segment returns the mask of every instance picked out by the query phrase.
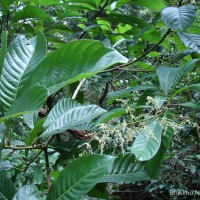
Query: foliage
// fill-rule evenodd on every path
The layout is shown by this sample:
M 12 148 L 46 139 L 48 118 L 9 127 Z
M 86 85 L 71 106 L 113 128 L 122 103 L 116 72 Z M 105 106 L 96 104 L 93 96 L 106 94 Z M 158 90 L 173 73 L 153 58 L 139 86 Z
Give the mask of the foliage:
M 200 134 L 200 94 L 199 41 L 200 33 L 198 29 L 199 14 L 198 9 L 200 5 L 197 1 L 137 0 L 82 0 L 45 1 L 37 0 L 1 0 L 1 14 L 0 79 L 0 199 L 16 200 L 21 199 L 85 199 L 94 198 L 101 199 L 116 198 L 112 192 L 117 185 L 119 191 L 124 183 L 130 184 L 145 183 L 146 189 L 153 198 L 161 198 L 157 194 L 164 198 L 169 199 L 169 195 L 165 195 L 166 191 L 184 189 L 192 189 L 181 184 L 183 175 L 187 174 L 187 179 L 190 180 L 189 174 L 182 172 L 187 169 L 194 178 L 193 187 L 197 188 L 199 177 L 198 167 L 195 163 L 199 158 L 199 154 L 186 156 L 186 161 L 178 152 L 178 148 L 182 152 L 190 146 L 195 149 L 199 144 Z M 177 187 L 174 181 L 174 177 L 165 177 L 167 171 L 174 176 L 180 176 L 181 182 Z M 184 137 L 185 132 L 192 135 L 194 144 L 188 143 Z M 177 166 L 176 162 L 184 168 L 178 167 L 178 172 L 170 169 Z M 177 137 L 180 137 L 182 142 L 180 146 Z

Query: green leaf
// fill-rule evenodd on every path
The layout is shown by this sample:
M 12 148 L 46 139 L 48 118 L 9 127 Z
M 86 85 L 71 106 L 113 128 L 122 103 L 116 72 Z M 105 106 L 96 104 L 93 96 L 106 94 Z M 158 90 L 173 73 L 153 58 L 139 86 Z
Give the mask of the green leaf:
M 14 103 L 6 113 L 5 116 L 9 116 L 12 117 L 12 115 L 17 115 L 24 114 L 28 112 L 38 111 L 41 108 L 45 101 L 47 97 L 47 89 L 41 86 L 36 86 L 33 88 L 31 88 L 23 93 Z
M 163 105 L 166 100 L 166 97 L 164 96 L 157 95 L 154 97 L 155 103 L 155 105 L 157 109 L 160 109 Z
M 81 104 L 74 100 L 69 98 L 65 98 L 67 99 L 62 99 L 59 101 L 57 103 L 52 109 L 48 115 L 47 119 L 44 124 L 44 127 L 46 127 L 50 125 L 52 123 L 56 121 L 60 117 L 64 114 L 71 109 L 76 107 L 81 106 Z
M 112 110 L 104 114 L 98 119 L 96 123 L 99 124 L 99 123 L 103 123 L 107 122 L 112 119 L 120 116 L 126 113 L 126 108 L 115 108 L 117 109 L 112 109 Z
M 50 21 L 51 19 L 51 17 L 43 10 L 32 5 L 26 5 L 23 9 L 16 12 L 12 19 L 12 24 L 16 23 L 21 20 L 26 19 L 35 18 L 46 21 Z
M 36 84 L 43 85 L 49 88 L 49 95 L 57 91 L 68 84 L 75 82 L 83 78 L 90 77 L 100 72 L 116 63 L 125 63 L 128 61 L 125 57 L 120 54 L 115 50 L 107 47 L 102 43 L 98 41 L 84 40 L 80 40 L 74 41 L 68 43 L 52 53 L 49 54 L 49 55 L 34 71 L 31 78 L 24 87 L 26 88 Z
M 160 170 L 159 170 L 163 160 L 164 160 L 165 157 L 168 149 L 170 145 L 172 136 L 173 134 L 173 130 L 169 127 L 168 126 L 166 133 L 165 133 L 162 135 L 161 144 L 159 149 L 155 156 L 152 159 L 145 162 L 145 168 L 152 179 L 153 178 L 154 178 L 159 174 Z
M 34 125 L 38 117 L 38 112 L 30 112 L 32 113 L 28 113 L 24 115 L 23 114 L 23 118 L 26 124 L 29 128 L 33 129 L 35 125 Z
M 166 26 L 174 30 L 177 30 L 182 32 L 192 25 L 197 15 L 196 11 L 194 6 L 190 5 L 185 5 L 187 6 L 175 7 L 167 7 L 162 10 L 161 15 L 162 19 Z
M 119 183 L 126 182 L 133 182 L 145 180 L 149 180 L 150 178 L 147 172 L 144 168 L 144 163 L 138 163 L 136 160 L 134 155 L 129 153 L 124 153 L 126 154 L 121 154 L 117 156 L 113 164 L 114 165 L 111 165 L 108 171 L 101 180 L 100 182 L 115 182 Z
M 52 5 L 59 4 L 60 0 L 31 0 L 31 3 L 34 3 L 36 5 L 48 6 Z
M 162 0 L 156 0 L 152 1 L 148 0 L 130 0 L 132 1 L 128 1 L 135 4 L 139 6 L 143 6 L 148 8 L 150 9 L 157 10 L 159 11 L 165 7 L 165 2 Z
M 166 3 L 162 0 L 148 1 L 150 0 L 118 0 L 117 3 L 116 7 L 118 8 L 119 7 L 123 6 L 125 4 L 130 3 L 134 4 L 138 6 L 142 6 L 146 7 L 150 9 L 157 10 L 159 11 L 165 7 L 166 7 L 165 4 Z
M 15 195 L 12 200 L 40 200 L 42 199 L 38 190 L 36 186 L 34 185 L 26 185 L 24 186 L 18 190 L 18 191 Z
M 199 53 L 200 53 L 200 35 L 193 34 L 187 33 L 178 33 L 180 39 L 185 46 L 189 48 L 193 51 L 195 51 Z
M 182 106 L 194 109 L 200 110 L 200 102 L 186 102 L 181 104 Z
M 57 120 L 46 129 L 41 136 L 41 137 L 45 137 L 50 136 L 54 134 L 62 132 L 68 129 L 74 128 L 75 126 L 83 124 L 86 122 L 90 122 L 93 119 L 107 111 L 95 105 L 88 105 L 86 106 L 81 106 L 73 108 L 68 111 L 64 113 L 59 117 L 58 116 Z
M 1 39 L 1 45 L 2 47 L 0 49 L 0 74 L 1 74 L 3 66 L 4 59 L 6 54 L 7 46 L 7 32 L 3 31 L 5 32 L 2 32 Z
M 27 41 L 24 36 L 18 37 L 13 41 L 9 48 L 5 58 L 2 73 L 0 80 L 0 101 L 3 106 L 5 113 L 11 107 L 19 96 L 26 91 L 26 87 L 21 90 L 24 83 L 29 77 L 34 68 L 43 60 L 46 55 L 46 42 L 43 34 L 39 33 L 37 37 Z
M 153 89 L 154 87 L 153 85 L 149 85 L 145 84 L 146 85 L 137 85 L 132 87 L 128 87 L 128 88 L 113 92 L 108 93 L 108 98 L 107 103 L 109 106 L 112 102 L 121 97 L 128 96 L 130 95 L 130 92 L 144 90 Z
M 7 12 L 9 11 L 11 4 L 15 1 L 13 0 L 1 0 L 0 2 L 2 7 L 3 13 L 3 15 L 7 15 L 8 13 Z
M 47 196 L 47 200 L 70 199 L 79 199 L 89 191 L 99 182 L 110 166 L 113 162 L 114 161 L 114 157 L 102 155 L 92 154 L 91 155 L 87 155 L 79 158 L 73 161 L 66 166 L 60 174 L 58 178 L 52 185 Z
M 165 66 L 159 67 L 156 69 L 156 73 L 157 73 L 159 79 L 160 85 L 164 92 L 166 96 L 172 88 L 173 87 L 177 85 L 178 83 L 188 71 L 193 70 L 195 66 L 198 61 L 198 59 L 194 59 L 187 63 L 182 67 L 163 67 Z
M 162 127 L 158 121 L 154 121 L 147 126 L 139 133 L 134 142 L 131 149 L 131 153 L 135 154 L 136 158 L 141 161 L 149 160 L 153 157 L 154 157 L 158 150 L 160 146 L 161 140 L 162 131 Z
M 15 187 L 14 185 L 8 177 L 1 171 L 0 172 L 0 198 L 3 199 L 8 200 L 12 200 L 13 197 L 16 191 Z M 6 198 L 1 198 L 2 196 L 2 195 Z
M 46 118 L 42 118 L 38 123 L 36 123 L 34 127 L 30 133 L 28 139 L 27 137 L 26 143 L 27 145 L 31 145 L 34 140 L 38 138 L 36 137 L 39 137 L 43 130 L 43 123 L 45 122 Z

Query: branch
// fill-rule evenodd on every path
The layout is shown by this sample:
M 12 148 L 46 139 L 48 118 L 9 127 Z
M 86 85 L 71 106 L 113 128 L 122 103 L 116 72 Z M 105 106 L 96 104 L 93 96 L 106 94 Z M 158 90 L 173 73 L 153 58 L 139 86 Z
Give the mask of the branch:
M 36 160 L 35 159 L 39 158 L 38 157 L 42 152 L 42 150 L 40 150 L 34 158 L 28 163 L 27 163 L 25 168 L 24 168 L 23 172 L 26 172 L 28 168 L 31 164 L 32 163 Z
M 41 149 L 45 149 L 49 148 L 45 145 L 39 145 L 35 146 L 18 146 L 20 147 L 16 146 L 18 147 L 6 146 L 2 147 L 5 149 L 16 150 L 26 150 Z
M 48 191 L 50 189 L 51 183 L 50 169 L 49 165 L 49 161 L 48 150 L 46 149 L 44 149 L 45 159 L 46 167 L 47 181 Z
M 83 79 L 82 79 L 74 92 L 73 97 L 72 95 L 72 99 L 75 99 L 77 97 L 78 93 L 80 90 L 82 86 L 86 80 L 86 78 L 85 78 Z
M 94 15 L 90 20 L 89 19 L 90 23 L 94 21 L 103 11 L 106 6 L 108 5 L 109 1 L 110 0 L 106 0 L 105 4 L 104 4 L 96 14 L 97 15 Z M 85 34 L 88 32 L 86 31 L 84 31 L 80 34 L 79 39 L 82 39 Z
M 164 34 L 162 38 L 158 43 L 148 50 L 143 54 L 137 58 L 125 64 L 120 65 L 114 68 L 103 71 L 106 72 L 111 72 L 117 70 L 118 70 L 127 66 L 131 64 L 135 63 L 139 61 L 143 58 L 149 53 L 161 44 L 164 40 L 169 34 L 171 31 L 171 29 L 168 29 L 166 33 Z

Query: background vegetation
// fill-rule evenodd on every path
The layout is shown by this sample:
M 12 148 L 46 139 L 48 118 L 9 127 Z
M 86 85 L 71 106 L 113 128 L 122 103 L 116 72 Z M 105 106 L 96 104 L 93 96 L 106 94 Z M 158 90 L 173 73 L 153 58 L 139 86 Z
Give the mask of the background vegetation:
M 81 0 L 1 0 L 0 19 L 1 46 L 0 55 L 0 200 L 46 199 L 48 200 L 67 199 L 199 199 L 200 195 L 200 155 L 199 150 L 200 128 L 200 58 L 199 0 Z

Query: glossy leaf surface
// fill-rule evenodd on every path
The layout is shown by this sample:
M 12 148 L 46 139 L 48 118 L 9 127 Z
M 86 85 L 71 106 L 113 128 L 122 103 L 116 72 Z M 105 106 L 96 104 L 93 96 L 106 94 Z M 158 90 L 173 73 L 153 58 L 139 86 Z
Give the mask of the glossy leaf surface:
M 79 158 L 73 161 L 66 166 L 61 173 L 58 178 L 52 185 L 49 191 L 47 198 L 47 200 L 54 200 L 63 199 L 67 200 L 74 199 L 79 199 L 94 187 L 100 180 L 106 172 L 112 163 L 113 163 L 114 159 L 112 156 L 109 156 L 93 154 L 94 155 L 87 155 Z

